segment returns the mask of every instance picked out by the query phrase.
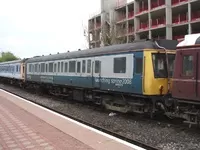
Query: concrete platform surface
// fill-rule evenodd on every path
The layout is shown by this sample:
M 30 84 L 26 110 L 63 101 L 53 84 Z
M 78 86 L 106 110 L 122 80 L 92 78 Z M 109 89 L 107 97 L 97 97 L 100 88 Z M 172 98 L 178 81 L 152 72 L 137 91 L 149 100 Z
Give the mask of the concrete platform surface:
M 42 107 L 33 103 L 27 101 L 19 97 L 0 89 L 0 149 L 10 149 L 14 150 L 27 149 L 33 149 L 35 150 L 46 149 L 77 150 L 90 150 L 94 149 L 105 150 L 127 150 L 131 149 L 138 150 L 144 150 L 139 147 L 126 142 L 97 130 L 87 126 Z

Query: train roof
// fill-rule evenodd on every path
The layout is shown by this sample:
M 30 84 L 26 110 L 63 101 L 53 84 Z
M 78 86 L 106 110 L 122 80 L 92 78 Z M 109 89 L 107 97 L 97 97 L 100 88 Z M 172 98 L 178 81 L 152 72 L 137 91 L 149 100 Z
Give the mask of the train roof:
M 196 33 L 198 34 L 193 34 L 185 35 L 184 40 L 177 45 L 178 49 L 180 47 L 189 47 L 199 45 L 200 47 L 200 33 Z
M 23 60 L 14 60 L 12 61 L 0 62 L 0 65 L 9 64 L 21 63 Z
M 137 41 L 133 43 L 120 44 L 108 46 L 97 48 L 82 50 L 70 52 L 63 53 L 45 56 L 39 56 L 28 59 L 26 62 L 32 62 L 49 61 L 66 59 L 78 58 L 85 57 L 99 56 L 102 55 L 118 53 L 123 52 L 135 51 L 147 49 L 161 49 L 161 48 L 157 46 L 153 40 L 144 40 L 142 41 Z M 178 43 L 177 41 L 173 40 L 157 40 L 157 42 L 158 44 L 166 49 L 173 50 L 175 50 Z

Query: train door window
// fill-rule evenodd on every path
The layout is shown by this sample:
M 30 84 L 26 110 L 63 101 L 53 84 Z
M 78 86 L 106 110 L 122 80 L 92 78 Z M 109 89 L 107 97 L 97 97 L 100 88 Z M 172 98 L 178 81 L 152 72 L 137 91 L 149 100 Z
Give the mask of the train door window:
M 60 72 L 60 62 L 58 62 L 58 72 Z
M 41 68 L 41 64 L 38 64 L 38 73 L 40 73 L 40 68 L 41 70 L 40 66 Z
M 142 73 L 143 65 L 143 59 L 141 58 L 136 58 L 135 63 L 136 61 L 136 67 L 135 65 L 136 68 L 135 73 L 137 74 L 141 74 Z
M 82 60 L 82 73 L 85 73 L 86 67 L 86 61 L 84 60 Z
M 49 63 L 49 72 L 51 72 L 52 74 L 53 70 L 53 63 Z
M 64 72 L 68 72 L 68 62 L 65 62 L 65 67 Z
M 100 73 L 101 67 L 101 62 L 99 61 L 95 61 L 95 73 Z
M 117 57 L 119 58 L 114 58 L 114 73 L 126 73 L 126 57 Z
M 63 72 L 63 62 L 61 62 L 61 72 Z
M 20 72 L 20 70 L 21 66 L 19 64 L 18 66 L 18 72 Z
M 32 71 L 33 73 L 35 69 L 35 65 L 33 64 L 32 64 Z
M 77 62 L 77 73 L 80 73 L 81 71 L 81 62 Z
M 46 68 L 45 69 L 47 73 L 48 71 L 48 64 L 46 64 Z
M 57 69 L 57 65 L 58 64 L 54 63 L 54 73 L 56 73 Z
M 74 73 L 75 71 L 76 66 L 76 62 L 74 61 L 69 61 L 69 71 L 70 73 Z
M 25 67 L 23 65 L 22 69 L 23 68 L 22 72 L 24 75 L 25 71 Z M 21 67 L 20 65 L 20 69 L 21 71 Z
M 87 73 L 91 73 L 91 60 L 87 60 Z
M 155 78 L 166 78 L 168 76 L 167 73 L 167 68 L 166 59 L 166 55 L 162 53 L 153 53 L 152 56 L 153 66 L 154 70 L 154 74 Z
M 183 65 L 182 74 L 186 76 L 192 76 L 193 74 L 193 61 L 194 59 L 192 55 L 187 55 L 183 56 Z

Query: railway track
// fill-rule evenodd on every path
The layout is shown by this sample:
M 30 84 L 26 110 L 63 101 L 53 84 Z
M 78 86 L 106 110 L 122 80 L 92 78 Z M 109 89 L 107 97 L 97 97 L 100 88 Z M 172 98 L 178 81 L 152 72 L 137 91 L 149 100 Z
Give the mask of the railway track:
M 33 103 L 38 105 L 55 112 L 69 118 L 81 123 L 88 126 L 103 132 L 113 136 L 127 142 L 138 146 L 145 149 L 150 150 L 158 150 L 158 148 L 152 146 L 144 143 L 140 141 L 131 139 L 128 138 L 118 134 L 119 133 L 114 132 L 102 127 L 94 125 L 86 121 L 79 119 L 76 118 L 70 115 L 64 113 L 60 111 L 53 109 L 42 104 L 41 104 L 29 99 L 26 98 L 28 97 L 25 97 L 3 88 L 0 89 L 2 89 L 17 96 L 22 98 Z
M 152 120 L 151 118 L 138 115 L 130 114 L 125 114 L 117 113 L 117 115 L 112 117 L 107 116 L 111 112 L 96 105 L 78 102 L 70 99 L 65 99 L 62 97 L 52 96 L 45 93 L 41 93 L 33 90 L 27 89 L 22 89 L 17 86 L 6 84 L 0 85 L 0 89 L 1 88 L 20 97 L 24 98 L 34 103 L 44 107 L 60 114 L 89 126 L 101 131 L 119 138 L 132 144 L 137 145 L 145 149 L 174 149 L 182 147 L 183 144 L 186 144 L 185 149 L 195 147 L 186 142 L 185 138 L 189 139 L 195 142 L 200 140 L 198 130 L 193 128 L 189 129 L 187 125 L 178 124 L 181 122 L 172 122 L 167 119 L 161 119 L 157 118 Z M 174 148 L 171 144 L 171 141 L 175 143 Z M 87 117 L 87 113 L 91 113 L 91 115 Z M 96 116 L 99 119 L 95 119 Z M 124 122 L 126 124 L 123 126 Z

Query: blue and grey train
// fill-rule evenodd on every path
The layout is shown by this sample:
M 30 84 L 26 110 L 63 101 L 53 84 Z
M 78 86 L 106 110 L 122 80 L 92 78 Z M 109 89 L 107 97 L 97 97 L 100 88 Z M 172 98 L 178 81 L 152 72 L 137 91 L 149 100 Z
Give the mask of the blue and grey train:
M 169 40 L 159 40 L 155 41 L 151 40 L 137 41 L 133 43 L 130 43 L 114 45 L 98 48 L 75 51 L 45 56 L 39 56 L 22 60 L 0 63 L 0 80 L 7 80 L 12 83 L 16 83 L 26 88 L 33 87 L 37 89 L 41 89 L 47 91 L 51 94 L 65 96 L 71 99 L 79 101 L 87 101 L 102 105 L 111 110 L 123 112 L 135 112 L 139 113 L 152 112 L 156 112 L 157 108 L 156 106 L 160 99 L 160 97 L 168 93 L 171 88 L 171 81 L 175 57 L 177 41 Z
M 52 94 L 57 95 L 66 96 L 78 101 L 91 101 L 95 103 L 104 105 L 108 109 L 116 111 L 125 112 L 133 111 L 134 112 L 142 113 L 156 110 L 155 106 L 157 99 L 155 98 L 166 94 L 169 90 L 173 69 L 173 65 L 175 57 L 175 52 L 177 41 L 165 40 L 154 41 L 148 40 L 150 41 L 141 41 L 133 43 L 122 44 L 109 46 L 98 48 L 63 53 L 52 55 L 30 58 L 25 61 L 25 79 L 26 85 L 35 85 L 47 89 Z M 164 63 L 166 60 L 166 54 L 168 54 L 168 66 Z M 169 66 L 170 72 L 166 71 Z

